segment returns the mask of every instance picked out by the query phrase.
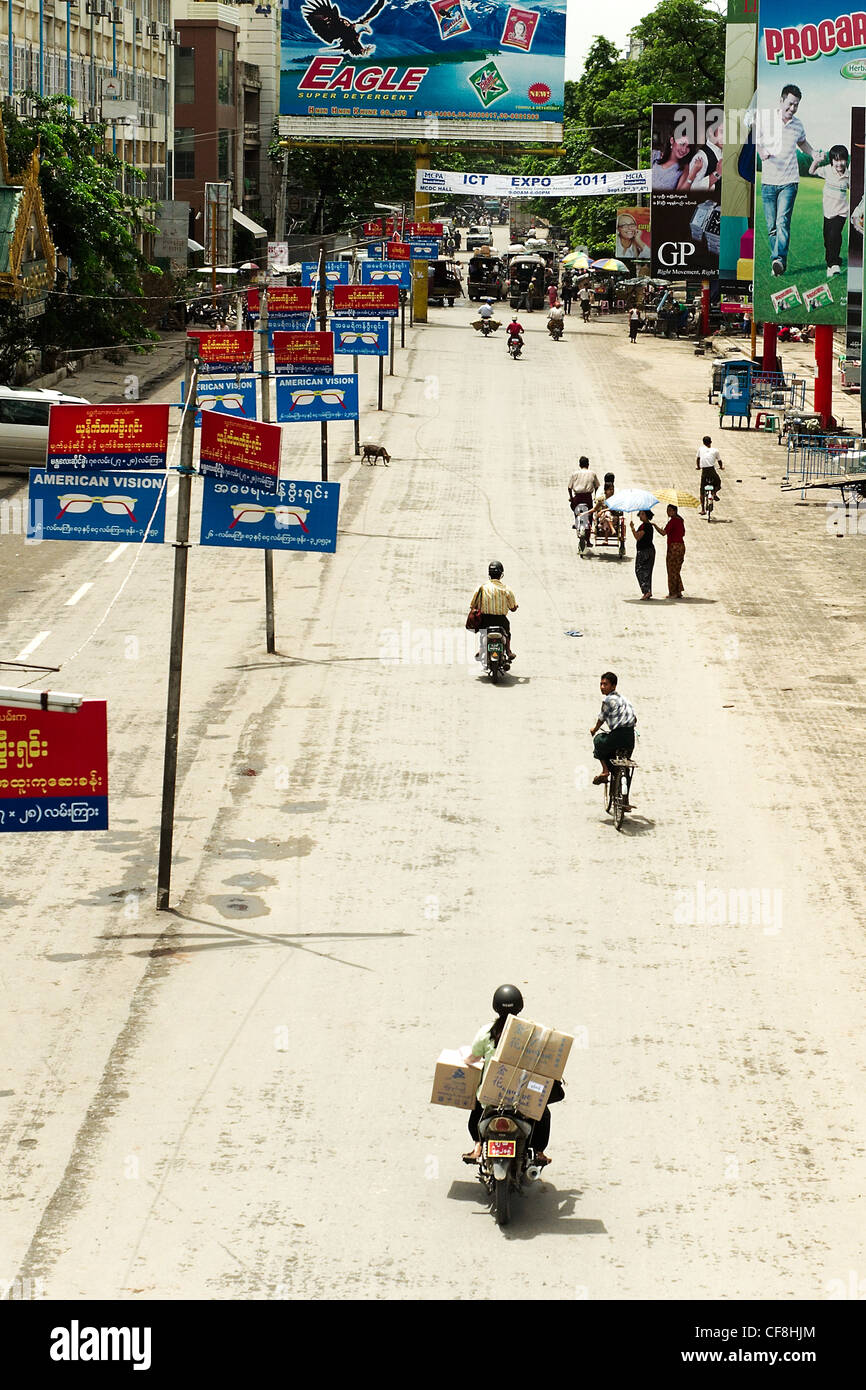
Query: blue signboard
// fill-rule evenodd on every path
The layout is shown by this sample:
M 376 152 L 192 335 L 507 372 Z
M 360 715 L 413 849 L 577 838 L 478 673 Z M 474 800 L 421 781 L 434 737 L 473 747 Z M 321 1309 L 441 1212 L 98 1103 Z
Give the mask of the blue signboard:
M 297 422 L 351 420 L 359 417 L 358 383 L 356 374 L 336 375 L 284 376 L 275 378 L 276 394 L 276 417 L 278 421 Z
M 439 258 L 440 244 L 438 240 L 414 238 L 409 238 L 409 244 L 411 248 L 412 258 L 416 260 L 423 260 L 434 261 Z
M 198 376 L 196 385 L 197 409 L 195 422 L 196 428 L 200 428 L 204 410 L 227 414 L 240 418 L 257 419 L 256 398 L 256 378 L 252 376 Z M 181 404 L 185 398 L 185 385 L 181 382 Z
M 343 119 L 348 128 L 354 116 L 403 117 L 407 126 L 431 116 L 496 124 L 504 120 L 533 123 L 563 120 L 566 0 L 534 0 L 529 8 L 493 0 L 482 5 L 470 0 L 432 0 L 424 4 L 358 0 L 282 0 L 280 114 Z
M 407 261 L 381 260 L 367 260 L 360 263 L 361 277 L 360 283 L 364 285 L 395 285 L 401 288 L 411 288 L 411 263 Z
M 165 528 L 165 498 L 167 475 L 152 473 L 60 474 L 34 468 L 30 470 L 28 540 L 47 539 L 163 542 Z
M 340 318 L 331 318 L 329 327 L 334 336 L 334 354 L 385 356 L 389 353 L 389 321 L 380 319 Z
M 263 492 L 242 484 L 223 483 L 205 477 L 203 487 L 200 545 L 335 552 L 336 543 L 340 487 L 338 483 L 280 481 L 277 493 Z
M 328 287 L 332 287 L 336 284 L 348 284 L 350 267 L 348 261 L 325 261 L 325 277 Z M 315 288 L 318 286 L 318 262 L 302 262 L 302 286 L 311 286 Z

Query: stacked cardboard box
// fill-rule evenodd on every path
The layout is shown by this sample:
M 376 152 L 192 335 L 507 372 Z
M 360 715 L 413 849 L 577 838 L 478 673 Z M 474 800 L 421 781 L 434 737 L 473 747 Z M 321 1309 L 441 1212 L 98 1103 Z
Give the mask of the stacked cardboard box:
M 540 1118 L 548 1101 L 555 1080 L 562 1078 L 573 1042 L 571 1036 L 511 1015 L 506 1022 L 495 1053 L 489 1064 L 479 1096 L 482 1104 L 513 1107 L 528 1118 L 536 1120 Z
M 467 1064 L 466 1059 L 470 1052 L 468 1046 L 457 1050 L 443 1050 L 436 1065 L 431 1103 L 471 1110 L 475 1104 L 477 1091 L 481 1080 L 482 1066 L 480 1062 Z

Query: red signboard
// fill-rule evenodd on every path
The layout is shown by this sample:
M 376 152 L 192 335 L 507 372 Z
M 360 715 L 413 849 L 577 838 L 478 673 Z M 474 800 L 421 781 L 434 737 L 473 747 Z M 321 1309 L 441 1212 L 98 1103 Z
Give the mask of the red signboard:
M 201 365 L 205 370 L 230 368 L 251 370 L 253 366 L 254 348 L 254 331 L 235 331 L 209 330 L 198 335 L 199 339 L 199 354 Z
M 281 287 L 274 286 L 267 289 L 267 302 L 269 314 L 284 313 L 310 313 L 312 308 L 312 301 L 313 291 L 311 286 Z
M 108 829 L 108 781 L 107 714 L 105 701 L 83 701 L 77 713 L 0 706 L 0 831 L 28 831 Z
M 260 312 L 260 289 L 253 287 L 249 287 L 246 292 L 247 307 L 250 313 L 257 314 Z M 190 335 L 188 330 L 187 336 Z
M 430 239 L 442 239 L 445 228 L 441 222 L 435 222 L 423 221 L 421 222 L 410 222 L 407 227 L 407 235 L 411 237 L 416 237 Z
M 117 469 L 165 468 L 167 446 L 169 405 L 132 405 L 84 406 L 60 404 L 50 406 L 46 468 L 64 470 L 76 469 L 90 472 Z
M 389 241 L 386 246 L 386 254 L 385 259 L 408 261 L 411 259 L 411 248 L 408 243 L 400 241 Z
M 364 236 L 368 238 L 374 238 L 383 236 L 383 224 L 382 219 L 376 219 L 362 224 L 362 231 Z
M 374 317 L 381 316 L 395 316 L 399 309 L 399 287 L 395 285 L 349 285 L 345 286 L 335 285 L 333 291 L 333 305 L 335 314 L 346 312 Z
M 279 472 L 281 433 L 281 426 L 249 420 L 236 419 L 214 411 L 202 412 L 200 468 L 202 474 L 249 484 L 261 490 L 276 491 Z
M 275 368 L 278 373 L 293 366 L 305 372 L 333 371 L 334 347 L 332 332 L 307 331 L 286 332 L 276 331 L 273 335 Z

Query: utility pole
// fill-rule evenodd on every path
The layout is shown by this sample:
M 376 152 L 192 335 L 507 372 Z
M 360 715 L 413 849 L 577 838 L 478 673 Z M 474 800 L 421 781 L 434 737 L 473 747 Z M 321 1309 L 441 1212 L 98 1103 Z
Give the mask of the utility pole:
M 427 323 L 428 301 L 428 263 L 424 261 L 412 261 L 411 266 L 412 292 L 413 298 L 413 322 Z M 428 193 L 419 191 L 416 186 L 414 202 L 414 218 L 416 222 L 429 220 L 429 212 L 430 198 Z M 427 142 L 417 145 L 416 158 L 416 173 L 422 169 L 430 169 L 430 148 Z
M 320 243 L 318 266 L 317 310 L 319 329 L 322 333 L 327 331 L 327 299 L 326 256 L 324 243 Z M 328 481 L 328 432 L 327 421 L 320 421 L 321 437 L 321 481 Z
M 196 409 L 196 365 L 197 339 L 188 339 L 186 344 L 184 408 L 182 417 L 174 567 L 174 584 L 170 646 L 162 802 L 156 909 L 163 912 L 169 908 L 177 767 L 184 628 L 189 545 L 189 533 Z
M 269 364 L 269 345 L 267 288 L 263 287 L 260 292 L 259 343 L 259 361 L 260 371 L 262 420 L 268 424 L 271 420 L 270 381 Z M 265 550 L 264 555 L 266 621 L 266 646 L 269 654 L 275 654 L 275 616 L 273 551 Z

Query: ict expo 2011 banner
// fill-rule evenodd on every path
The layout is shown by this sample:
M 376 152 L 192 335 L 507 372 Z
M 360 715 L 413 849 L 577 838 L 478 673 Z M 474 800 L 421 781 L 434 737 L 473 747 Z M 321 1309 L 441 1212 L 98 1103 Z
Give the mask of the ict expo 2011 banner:
M 476 0 L 283 0 L 280 113 L 286 116 L 375 117 L 470 119 L 491 124 L 504 121 L 561 121 L 563 108 L 566 0 L 540 0 L 527 6 Z
M 852 109 L 864 104 L 866 68 L 866 14 L 860 10 L 841 13 L 809 0 L 793 8 L 788 0 L 761 0 L 757 106 L 754 131 L 757 160 L 755 207 L 755 316 L 757 321 L 843 325 L 846 320 L 848 249 L 852 215 L 862 217 L 862 209 L 852 208 L 850 197 L 851 166 L 856 136 L 852 136 Z

